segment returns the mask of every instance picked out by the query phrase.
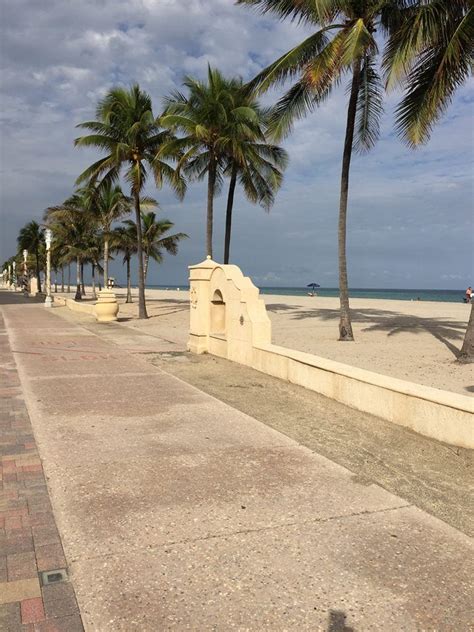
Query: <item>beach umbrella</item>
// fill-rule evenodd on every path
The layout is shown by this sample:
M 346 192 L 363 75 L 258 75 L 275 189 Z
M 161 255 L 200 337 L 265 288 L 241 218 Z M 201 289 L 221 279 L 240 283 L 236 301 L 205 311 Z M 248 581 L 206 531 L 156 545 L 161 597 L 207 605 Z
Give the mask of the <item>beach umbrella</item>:
M 315 283 L 311 283 L 307 285 L 308 288 L 312 288 L 314 292 L 315 287 L 316 288 L 322 287 L 319 284 Z

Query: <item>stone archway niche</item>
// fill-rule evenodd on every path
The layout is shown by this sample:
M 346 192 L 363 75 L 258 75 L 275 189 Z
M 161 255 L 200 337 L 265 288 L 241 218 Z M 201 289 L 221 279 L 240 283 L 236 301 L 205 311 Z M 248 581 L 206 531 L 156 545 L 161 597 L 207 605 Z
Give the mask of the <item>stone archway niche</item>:
M 226 307 L 221 290 L 215 290 L 211 301 L 210 328 L 210 335 L 219 335 L 225 338 L 226 336 Z
M 252 364 L 253 346 L 261 344 L 271 344 L 271 324 L 263 301 L 259 296 L 259 291 L 248 277 L 245 277 L 237 266 L 219 264 L 209 258 L 190 268 L 190 298 L 191 304 L 189 350 L 195 353 L 209 353 L 245 364 Z

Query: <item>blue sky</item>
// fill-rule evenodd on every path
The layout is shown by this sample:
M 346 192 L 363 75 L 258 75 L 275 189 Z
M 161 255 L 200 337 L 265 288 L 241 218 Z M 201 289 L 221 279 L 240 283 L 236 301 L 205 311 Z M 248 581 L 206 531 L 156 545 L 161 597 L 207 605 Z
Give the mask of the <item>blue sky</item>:
M 93 118 L 96 102 L 113 84 L 137 82 L 152 95 L 156 114 L 160 112 L 162 97 L 180 84 L 183 74 L 204 75 L 208 62 L 230 75 L 237 74 L 248 79 L 307 34 L 304 28 L 253 13 L 249 8 L 234 5 L 231 0 L 83 0 L 74 3 L 61 0 L 17 0 L 1 4 L 1 125 L 0 260 L 13 254 L 18 229 L 31 219 L 40 220 L 45 207 L 58 203 L 71 194 L 76 176 L 97 156 L 94 152 L 74 149 L 75 124 Z M 474 284 L 473 249 L 474 242 L 472 172 L 473 158 L 472 108 L 474 91 L 472 82 L 461 89 L 427 146 L 415 151 L 405 148 L 393 132 L 393 109 L 400 95 L 388 95 L 380 142 L 369 155 L 354 157 L 351 179 L 348 234 L 349 280 L 352 287 L 459 288 Z M 296 125 L 293 134 L 283 143 L 291 158 L 283 186 L 270 213 L 247 203 L 239 194 L 236 199 L 231 258 L 259 285 L 300 285 L 316 279 L 325 287 L 337 286 L 337 218 L 341 154 L 344 134 L 346 97 L 343 85 L 323 106 Z M 149 283 L 176 285 L 186 283 L 188 265 L 205 258 L 205 186 L 191 184 L 186 199 L 180 203 L 167 188 L 157 192 L 151 183 L 147 192 L 160 200 L 162 215 L 173 220 L 177 230 L 190 234 L 177 257 L 168 257 L 162 266 L 151 265 Z M 215 259 L 222 259 L 225 194 L 216 199 Z M 124 279 L 124 272 L 119 261 L 112 263 L 115 276 Z

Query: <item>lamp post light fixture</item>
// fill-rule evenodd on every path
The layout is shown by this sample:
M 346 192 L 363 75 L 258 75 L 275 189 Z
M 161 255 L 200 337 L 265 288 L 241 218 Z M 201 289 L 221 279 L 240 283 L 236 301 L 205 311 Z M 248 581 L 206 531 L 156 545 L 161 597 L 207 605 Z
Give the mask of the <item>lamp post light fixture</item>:
M 47 259 L 46 262 L 46 290 L 45 307 L 52 308 L 51 285 L 51 252 L 52 232 L 48 227 L 45 231 L 45 238 Z

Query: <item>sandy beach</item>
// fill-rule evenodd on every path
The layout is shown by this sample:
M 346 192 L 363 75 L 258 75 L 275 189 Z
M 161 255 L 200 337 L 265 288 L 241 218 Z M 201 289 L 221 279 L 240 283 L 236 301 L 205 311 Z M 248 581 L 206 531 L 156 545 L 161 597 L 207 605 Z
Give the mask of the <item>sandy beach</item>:
M 351 303 L 355 343 L 337 342 L 338 299 L 323 297 L 263 295 L 272 324 L 272 339 L 275 344 L 321 356 L 386 375 L 465 395 L 474 392 L 474 367 L 467 365 L 454 363 L 456 351 L 460 350 L 471 307 L 462 303 L 422 302 L 370 299 L 353 299 Z M 117 293 L 121 304 L 119 317 L 123 324 L 186 345 L 188 333 L 189 314 L 188 291 L 147 290 L 149 320 L 143 322 L 137 319 L 136 292 L 133 304 L 124 304 L 124 291 L 118 288 Z

